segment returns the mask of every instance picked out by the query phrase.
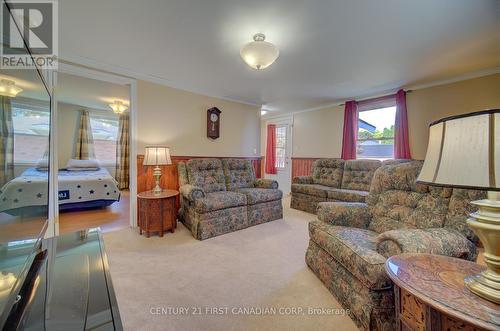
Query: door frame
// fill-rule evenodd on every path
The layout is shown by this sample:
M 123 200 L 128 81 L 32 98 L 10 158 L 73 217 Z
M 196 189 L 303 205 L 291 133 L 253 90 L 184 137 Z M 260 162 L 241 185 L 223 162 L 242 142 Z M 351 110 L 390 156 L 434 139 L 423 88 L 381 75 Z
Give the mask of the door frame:
M 129 115 L 130 127 L 129 174 L 129 188 L 130 194 L 129 223 L 131 227 L 135 227 L 137 223 L 136 207 L 137 181 L 137 107 L 137 80 L 132 78 L 105 72 L 71 63 L 63 62 L 59 61 L 57 73 L 63 73 L 106 82 L 121 85 L 127 85 L 129 88 Z M 55 211 L 55 230 L 57 236 L 59 233 L 59 211 L 57 207 Z M 57 108 L 57 87 L 56 89 L 54 102 Z M 53 161 L 57 164 L 57 160 Z M 57 174 L 55 178 L 57 179 Z
M 292 114 L 288 115 L 285 115 L 269 118 L 265 120 L 265 127 L 270 124 L 274 124 L 278 126 L 284 124 L 289 126 L 289 135 L 287 138 L 288 149 L 289 154 L 286 156 L 289 168 L 289 176 L 288 180 L 290 181 L 290 185 L 291 187 L 292 173 L 291 168 L 292 166 L 291 161 L 293 149 L 293 121 L 294 119 Z M 267 130 L 265 130 L 265 141 L 267 141 Z M 264 172 L 264 173 L 264 177 L 270 176 Z M 278 176 L 276 175 L 270 175 L 273 176 Z

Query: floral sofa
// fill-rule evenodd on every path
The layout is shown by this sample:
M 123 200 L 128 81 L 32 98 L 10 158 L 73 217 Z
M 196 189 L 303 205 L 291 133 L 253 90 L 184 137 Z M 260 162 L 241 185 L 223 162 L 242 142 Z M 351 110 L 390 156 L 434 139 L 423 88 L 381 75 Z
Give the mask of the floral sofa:
M 315 161 L 312 168 L 312 175 L 295 177 L 292 181 L 291 208 L 302 210 L 311 213 L 315 214 L 318 203 L 329 201 L 364 202 L 369 192 L 370 186 L 374 172 L 382 165 L 381 161 L 375 160 L 350 160 L 346 161 L 341 159 L 321 159 Z
M 179 217 L 196 239 L 202 240 L 242 229 L 247 227 L 282 218 L 282 193 L 278 188 L 278 184 L 275 180 L 261 179 L 256 179 L 251 161 L 240 159 L 193 159 L 178 164 L 179 181 L 181 197 L 181 206 Z
M 348 309 L 351 317 L 362 330 L 395 330 L 394 313 L 394 300 L 392 284 L 385 272 L 384 265 L 387 257 L 403 253 L 431 253 L 472 260 L 476 259 L 476 244 L 478 240 L 466 225 L 467 215 L 472 211 L 471 200 L 481 199 L 485 196 L 483 192 L 459 189 L 441 188 L 417 184 L 416 180 L 422 165 L 420 160 L 400 164 L 384 165 L 375 172 L 367 203 L 326 202 L 319 203 L 317 214 L 319 219 L 309 224 L 310 243 L 306 253 L 306 263 L 344 307 Z

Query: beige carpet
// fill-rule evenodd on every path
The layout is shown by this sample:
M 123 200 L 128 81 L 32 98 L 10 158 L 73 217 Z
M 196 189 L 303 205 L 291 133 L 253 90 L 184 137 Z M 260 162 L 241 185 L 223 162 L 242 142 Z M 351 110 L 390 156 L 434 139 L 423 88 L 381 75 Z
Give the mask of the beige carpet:
M 110 264 L 111 273 L 125 330 L 353 330 L 357 330 L 353 322 L 342 312 L 339 304 L 305 264 L 304 257 L 308 241 L 307 224 L 315 216 L 285 207 L 284 219 L 260 225 L 204 241 L 196 241 L 183 225 L 179 224 L 177 231 L 162 238 L 156 237 L 147 238 L 140 236 L 135 230 L 129 229 L 106 233 L 104 237 Z M 325 308 L 331 311 L 317 311 L 313 315 L 308 308 Z

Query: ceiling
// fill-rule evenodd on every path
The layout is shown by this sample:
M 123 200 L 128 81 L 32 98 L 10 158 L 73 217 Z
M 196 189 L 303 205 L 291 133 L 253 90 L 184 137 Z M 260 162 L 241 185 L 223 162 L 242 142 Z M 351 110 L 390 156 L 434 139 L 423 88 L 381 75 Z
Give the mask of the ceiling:
M 264 106 L 267 110 L 294 111 L 318 107 L 351 98 L 359 98 L 391 91 L 400 87 L 447 79 L 468 73 L 500 67 L 500 0 L 385 0 L 381 1 L 365 0 L 167 0 L 124 1 L 120 0 L 65 0 L 59 2 L 60 57 L 66 60 L 213 96 Z M 239 50 L 257 32 L 265 33 L 268 40 L 280 47 L 280 56 L 274 64 L 264 71 L 253 70 L 240 59 Z
M 58 101 L 70 104 L 87 107 L 87 108 L 99 110 L 111 111 L 109 104 L 117 100 L 129 105 L 129 87 L 124 85 L 120 85 L 73 75 L 60 73 L 58 76 L 58 93 L 57 95 Z
M 111 111 L 109 104 L 117 100 L 129 105 L 129 87 L 125 85 L 120 85 L 73 75 L 62 73 L 58 73 L 57 101 L 97 110 Z M 17 86 L 24 90 L 17 96 L 49 102 L 49 96 L 39 77 L 37 72 L 33 70 L 2 70 L 0 73 L 0 79 L 4 79 L 13 80 Z

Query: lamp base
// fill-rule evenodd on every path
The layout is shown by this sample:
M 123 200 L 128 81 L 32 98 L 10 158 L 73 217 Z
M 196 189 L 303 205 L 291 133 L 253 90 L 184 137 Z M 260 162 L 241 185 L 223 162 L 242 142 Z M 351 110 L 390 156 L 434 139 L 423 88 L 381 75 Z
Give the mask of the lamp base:
M 161 168 L 158 166 L 156 166 L 153 171 L 153 175 L 155 178 L 155 184 L 156 184 L 153 190 L 153 194 L 158 195 L 162 193 L 162 189 L 160 185 L 160 179 L 162 174 L 161 172 Z
M 477 275 L 473 275 L 465 279 L 465 283 L 470 290 L 477 295 L 482 297 L 487 300 L 500 304 L 500 192 L 488 192 L 488 199 L 470 202 L 474 205 L 478 206 L 479 210 L 475 213 L 471 214 L 467 222 L 479 238 L 484 246 L 484 258 L 488 269 Z

